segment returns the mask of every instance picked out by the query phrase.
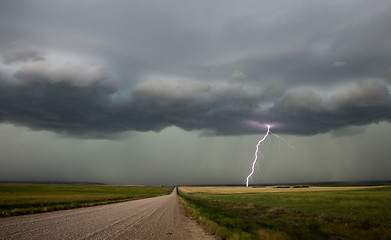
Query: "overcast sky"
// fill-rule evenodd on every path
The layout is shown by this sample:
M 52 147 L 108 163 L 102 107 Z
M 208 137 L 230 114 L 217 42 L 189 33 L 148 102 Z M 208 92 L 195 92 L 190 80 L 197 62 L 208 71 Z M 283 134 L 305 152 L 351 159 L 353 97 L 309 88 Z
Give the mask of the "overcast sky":
M 92 181 L 117 184 L 243 184 L 250 171 L 256 143 L 266 133 L 266 124 L 270 124 L 272 132 L 286 140 L 270 135 L 261 146 L 260 162 L 250 184 L 286 182 L 370 180 L 390 180 L 391 158 L 391 123 L 391 2 L 387 0 L 362 1 L 358 0 L 304 1 L 189 1 L 169 0 L 165 1 L 49 0 L 22 1 L 5 0 L 0 2 L 0 164 L 0 180 Z

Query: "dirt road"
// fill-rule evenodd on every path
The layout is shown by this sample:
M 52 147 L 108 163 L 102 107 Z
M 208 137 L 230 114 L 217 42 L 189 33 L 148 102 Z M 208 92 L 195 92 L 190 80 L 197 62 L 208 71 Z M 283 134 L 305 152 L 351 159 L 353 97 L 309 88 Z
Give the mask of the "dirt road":
M 213 237 L 204 232 L 202 228 L 194 221 L 185 216 L 184 209 L 174 191 L 172 194 L 158 197 L 100 206 L 47 213 L 3 218 L 0 219 L 0 239 L 214 239 Z

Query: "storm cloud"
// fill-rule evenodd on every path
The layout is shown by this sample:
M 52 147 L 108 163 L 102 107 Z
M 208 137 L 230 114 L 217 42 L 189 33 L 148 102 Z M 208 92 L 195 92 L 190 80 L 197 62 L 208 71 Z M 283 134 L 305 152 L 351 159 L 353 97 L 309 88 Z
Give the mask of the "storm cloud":
M 0 121 L 79 137 L 94 138 L 109 138 L 124 131 L 160 131 L 173 125 L 188 131 L 199 130 L 207 135 L 238 135 L 258 133 L 265 130 L 260 125 L 268 123 L 276 126 L 275 132 L 299 135 L 312 135 L 348 127 L 365 125 L 382 121 L 391 121 L 391 13 L 391 3 L 387 1 L 329 1 L 325 2 L 295 1 L 279 1 L 272 3 L 261 1 L 196 2 L 168 1 L 163 4 L 131 1 L 118 1 L 114 3 L 103 1 L 83 1 L 79 3 L 64 1 L 2 1 L 0 9 L 0 53 L 4 61 L 0 64 Z M 43 7 L 51 11 L 40 11 Z

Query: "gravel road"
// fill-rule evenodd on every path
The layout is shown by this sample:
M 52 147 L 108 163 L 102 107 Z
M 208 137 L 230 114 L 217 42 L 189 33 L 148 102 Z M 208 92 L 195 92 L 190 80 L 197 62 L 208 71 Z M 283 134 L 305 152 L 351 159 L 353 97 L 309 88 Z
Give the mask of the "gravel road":
M 0 218 L 0 239 L 214 239 L 213 236 L 209 235 L 193 220 L 185 216 L 185 209 L 174 191 L 171 195 L 106 205 L 62 211 L 38 214 Z

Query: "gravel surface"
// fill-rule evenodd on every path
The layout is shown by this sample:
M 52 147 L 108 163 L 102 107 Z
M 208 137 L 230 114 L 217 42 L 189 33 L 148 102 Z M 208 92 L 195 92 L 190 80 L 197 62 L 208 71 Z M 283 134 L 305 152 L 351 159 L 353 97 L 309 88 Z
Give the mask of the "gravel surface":
M 0 239 L 214 239 L 214 237 L 208 234 L 193 220 L 186 216 L 184 207 L 178 198 L 175 189 L 171 195 L 106 205 L 62 211 L 38 214 L 0 218 Z

